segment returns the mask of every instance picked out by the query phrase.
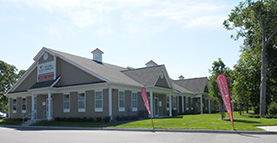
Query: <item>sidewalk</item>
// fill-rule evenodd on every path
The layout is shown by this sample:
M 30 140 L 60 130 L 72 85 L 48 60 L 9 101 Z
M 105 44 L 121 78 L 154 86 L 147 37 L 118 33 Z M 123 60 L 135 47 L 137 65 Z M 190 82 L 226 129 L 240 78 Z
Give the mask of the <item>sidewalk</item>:
M 276 132 L 277 134 L 277 126 L 257 126 L 257 127 L 265 130 L 271 132 Z

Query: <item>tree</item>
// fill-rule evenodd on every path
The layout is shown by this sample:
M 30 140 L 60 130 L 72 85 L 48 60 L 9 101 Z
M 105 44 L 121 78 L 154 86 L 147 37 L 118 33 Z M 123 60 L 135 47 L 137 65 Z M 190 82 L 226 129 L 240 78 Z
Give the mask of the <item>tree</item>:
M 254 107 L 254 109 L 255 113 L 259 113 L 258 108 L 259 110 L 259 97 L 260 71 L 260 59 L 260 48 L 251 48 L 248 46 L 243 46 L 245 47 L 241 47 L 241 52 L 242 52 L 238 61 L 236 65 L 234 65 L 233 75 L 234 79 L 234 84 L 232 90 L 233 96 L 235 100 L 235 102 L 239 105 L 240 115 L 242 110 L 246 109 L 247 112 L 250 106 Z
M 214 61 L 212 65 L 213 65 L 211 70 L 208 71 L 212 74 L 211 75 L 209 78 L 209 83 L 210 87 L 209 91 L 209 95 L 219 102 L 221 109 L 221 118 L 224 119 L 225 117 L 225 110 L 223 101 L 217 84 L 216 79 L 219 74 L 224 73 L 227 77 L 229 85 L 230 88 L 230 86 L 232 81 L 231 70 L 227 67 L 225 65 L 223 61 L 219 58 L 218 61 Z
M 23 70 L 19 71 L 19 74 L 15 73 L 18 71 L 16 67 L 12 65 L 10 65 L 6 63 L 5 62 L 0 60 L 0 110 L 7 113 L 8 111 L 8 101 L 6 96 L 5 95 L 9 89 L 13 86 L 17 79 L 18 79 L 24 74 L 25 70 Z
M 260 95 L 260 115 L 263 116 L 266 114 L 266 88 L 267 68 L 266 49 L 268 45 L 272 42 L 273 37 L 276 36 L 277 30 L 277 4 L 276 0 L 257 0 L 259 1 L 246 0 L 248 1 L 242 2 L 236 7 L 232 11 L 228 19 L 224 21 L 224 25 L 227 30 L 236 30 L 237 32 L 235 39 L 236 41 L 240 37 L 245 37 L 244 43 L 253 47 L 257 46 L 261 48 L 261 72 Z

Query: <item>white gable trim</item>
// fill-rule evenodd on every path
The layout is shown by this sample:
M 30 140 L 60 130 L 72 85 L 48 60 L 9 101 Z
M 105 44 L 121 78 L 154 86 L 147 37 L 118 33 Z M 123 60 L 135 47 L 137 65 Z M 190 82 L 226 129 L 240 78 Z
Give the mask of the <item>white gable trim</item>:
M 164 65 L 158 76 L 153 86 L 155 86 L 157 83 L 159 79 L 161 74 L 163 74 L 166 81 L 170 89 L 171 88 L 173 87 L 172 82 L 168 79 L 170 79 L 167 72 L 165 68 L 165 67 Z
M 36 62 L 34 62 L 26 71 L 22 76 L 21 78 L 17 80 L 17 81 L 13 86 L 13 87 L 8 90 L 7 94 L 8 94 L 16 89 L 32 72 L 37 66 Z
M 54 56 L 55 58 L 56 54 L 48 50 L 47 48 L 43 47 L 39 52 L 33 59 L 35 61 L 36 61 L 41 58 L 44 54 L 46 52 L 47 52 L 53 56 Z
M 37 55 L 34 59 L 35 60 L 39 59 L 45 52 L 45 51 L 49 53 L 54 56 L 54 60 L 56 56 L 57 57 L 58 57 L 67 62 L 84 71 L 88 73 L 93 76 L 95 76 L 95 77 L 104 81 L 109 82 L 108 80 L 96 74 L 81 66 L 62 56 L 58 54 L 56 54 L 47 49 L 48 48 L 43 47 L 43 48 Z

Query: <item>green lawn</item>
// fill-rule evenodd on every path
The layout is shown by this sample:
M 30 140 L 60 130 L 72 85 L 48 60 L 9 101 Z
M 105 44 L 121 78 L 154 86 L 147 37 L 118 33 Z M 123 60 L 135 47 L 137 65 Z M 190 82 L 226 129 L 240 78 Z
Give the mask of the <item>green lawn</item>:
M 221 120 L 221 116 L 218 112 L 217 114 L 213 114 L 191 115 L 182 115 L 175 118 L 168 118 L 154 119 L 155 128 L 164 129 L 199 129 L 222 130 L 232 130 L 232 123 L 228 120 Z M 45 121 L 35 124 L 35 126 L 55 126 L 78 127 L 96 127 L 129 128 L 152 128 L 152 124 L 150 119 L 145 119 L 147 120 L 142 120 L 126 122 L 99 123 L 95 123 L 79 122 L 75 123 L 71 122 L 53 122 L 55 121 L 49 122 Z M 240 116 L 238 112 L 234 112 L 234 122 L 236 130 L 263 130 L 255 127 L 255 126 L 268 125 L 277 125 L 277 119 L 252 118 L 249 118 L 247 114 Z M 226 112 L 226 116 L 228 116 L 227 114 Z

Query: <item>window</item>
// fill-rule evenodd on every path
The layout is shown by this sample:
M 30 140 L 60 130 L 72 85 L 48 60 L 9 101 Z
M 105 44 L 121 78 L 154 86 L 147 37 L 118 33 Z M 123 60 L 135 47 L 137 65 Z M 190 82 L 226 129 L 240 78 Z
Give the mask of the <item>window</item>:
M 169 101 L 170 100 L 168 95 L 167 97 L 166 95 L 166 110 L 169 111 L 170 104 Z
M 137 93 L 132 93 L 131 101 L 132 111 L 137 111 Z
M 103 112 L 103 96 L 102 91 L 96 91 L 95 94 L 95 112 Z
M 125 111 L 125 96 L 123 91 L 119 91 L 119 96 L 118 97 L 119 101 L 118 99 L 119 103 L 118 102 L 119 105 L 119 111 Z
M 185 100 L 185 104 L 186 110 L 189 110 L 189 97 L 186 97 Z
M 70 98 L 69 94 L 65 94 L 63 97 L 63 106 L 64 112 L 70 112 Z
M 16 113 L 17 111 L 17 100 L 15 99 L 12 100 L 13 113 Z
M 173 97 L 173 110 L 176 110 L 177 106 L 177 99 L 176 98 L 178 97 L 174 96 Z
M 26 98 L 22 98 L 22 113 L 26 113 Z
M 78 96 L 78 112 L 85 112 L 85 94 L 83 93 L 79 93 Z

